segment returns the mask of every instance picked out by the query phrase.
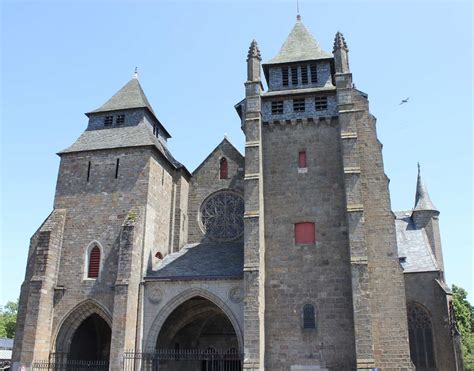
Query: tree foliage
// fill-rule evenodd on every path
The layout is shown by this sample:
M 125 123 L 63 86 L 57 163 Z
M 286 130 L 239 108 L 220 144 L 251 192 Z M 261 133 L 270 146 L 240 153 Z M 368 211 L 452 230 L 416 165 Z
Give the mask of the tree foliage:
M 0 337 L 14 338 L 15 332 L 16 323 L 18 307 L 18 299 L 16 302 L 8 301 L 5 306 L 0 306 Z
M 461 333 L 463 349 L 463 354 L 466 365 L 465 366 L 471 370 L 470 365 L 474 365 L 474 319 L 473 317 L 474 307 L 470 305 L 467 299 L 467 292 L 462 288 L 454 285 L 452 286 L 453 296 L 453 305 L 455 313 L 457 327 L 460 333 Z

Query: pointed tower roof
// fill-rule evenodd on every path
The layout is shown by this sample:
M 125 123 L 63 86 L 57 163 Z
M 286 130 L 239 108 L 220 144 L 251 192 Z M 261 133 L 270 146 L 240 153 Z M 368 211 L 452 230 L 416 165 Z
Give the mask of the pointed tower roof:
M 288 63 L 292 62 L 312 60 L 332 58 L 332 55 L 322 50 L 319 44 L 303 24 L 299 15 L 296 22 L 296 23 L 277 55 L 266 63 L 266 65 Z
M 413 211 L 419 211 L 423 210 L 438 211 L 432 202 L 429 196 L 426 186 L 423 181 L 421 177 L 420 165 L 418 163 L 418 174 L 416 191 L 415 204 Z
M 86 113 L 87 117 L 91 114 L 112 111 L 137 108 L 146 108 L 157 118 L 138 80 L 136 72 L 134 77 L 104 104 L 96 110 Z

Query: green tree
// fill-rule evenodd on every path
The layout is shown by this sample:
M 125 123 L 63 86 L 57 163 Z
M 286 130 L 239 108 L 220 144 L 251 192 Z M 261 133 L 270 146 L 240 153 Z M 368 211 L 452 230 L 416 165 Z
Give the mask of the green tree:
M 5 306 L 0 306 L 0 337 L 14 338 L 15 332 L 16 323 L 18 307 L 18 299 L 16 302 L 8 301 Z
M 466 368 L 471 369 L 471 366 L 474 365 L 474 321 L 473 314 L 474 308 L 467 300 L 467 292 L 462 288 L 452 284 L 453 298 L 453 305 L 456 317 L 457 326 L 462 338 L 463 354 L 466 365 Z

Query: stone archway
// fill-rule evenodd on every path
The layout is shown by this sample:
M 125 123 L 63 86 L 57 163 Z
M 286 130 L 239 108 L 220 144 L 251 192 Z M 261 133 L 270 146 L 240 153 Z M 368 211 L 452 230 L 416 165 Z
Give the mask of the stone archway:
M 241 371 L 241 361 L 237 350 L 239 345 L 236 332 L 230 320 L 220 307 L 209 300 L 200 296 L 195 296 L 178 305 L 166 319 L 161 327 L 155 346 L 155 351 L 163 369 L 169 371 L 221 371 L 226 370 Z M 171 358 L 167 355 L 173 354 Z
M 199 296 L 196 296 L 179 305 L 168 317 L 161 328 L 156 344 L 156 349 L 215 349 L 226 350 L 238 348 L 238 344 L 237 335 L 232 324 L 226 315 L 218 306 L 207 299 Z
M 54 346 L 54 354 L 62 360 L 72 361 L 76 360 L 97 361 L 101 361 L 108 362 L 110 351 L 111 327 L 111 317 L 108 311 L 104 307 L 94 300 L 87 300 L 77 306 L 67 314 L 59 327 Z
M 234 314 L 224 301 L 209 291 L 198 288 L 192 288 L 183 292 L 166 304 L 159 312 L 151 326 L 145 345 L 145 349 L 150 352 L 155 351 L 158 341 L 159 335 L 165 322 L 170 316 L 180 305 L 193 298 L 198 297 L 208 300 L 209 304 L 215 305 L 226 317 L 230 322 L 236 334 L 237 343 L 236 352 L 243 353 L 243 339 L 242 332 L 236 317 Z M 199 310 L 206 310 L 202 306 Z M 184 317 L 182 321 L 186 321 Z

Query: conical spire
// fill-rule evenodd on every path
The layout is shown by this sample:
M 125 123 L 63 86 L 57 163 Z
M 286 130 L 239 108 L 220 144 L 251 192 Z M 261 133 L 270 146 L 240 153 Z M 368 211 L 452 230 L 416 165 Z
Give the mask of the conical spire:
M 131 80 L 118 91 L 115 95 L 110 98 L 107 102 L 97 109 L 86 114 L 88 115 L 96 113 L 119 110 L 138 108 L 147 108 L 154 115 L 153 110 L 139 82 L 138 74 L 133 76 Z
M 256 58 L 260 61 L 262 60 L 260 51 L 258 47 L 257 41 L 254 39 L 253 39 L 250 45 L 247 57 L 247 62 L 252 58 Z
M 302 23 L 300 15 L 299 17 L 298 15 L 296 23 L 277 55 L 265 64 L 276 64 L 310 60 L 332 58 L 332 55 L 322 50 L 319 44 Z
M 424 210 L 437 211 L 437 209 L 432 202 L 430 198 L 426 187 L 421 177 L 420 165 L 418 162 L 418 174 L 416 191 L 415 204 L 414 211 L 420 211 Z
M 346 51 L 347 52 L 349 51 L 344 37 L 342 33 L 338 31 L 335 36 L 335 38 L 333 48 L 333 54 L 336 50 L 341 49 L 342 49 Z

